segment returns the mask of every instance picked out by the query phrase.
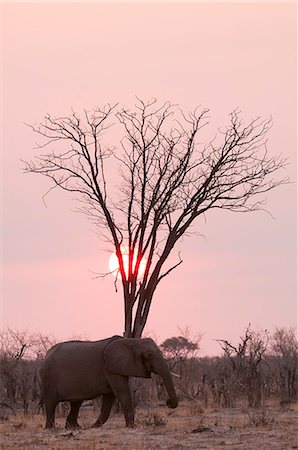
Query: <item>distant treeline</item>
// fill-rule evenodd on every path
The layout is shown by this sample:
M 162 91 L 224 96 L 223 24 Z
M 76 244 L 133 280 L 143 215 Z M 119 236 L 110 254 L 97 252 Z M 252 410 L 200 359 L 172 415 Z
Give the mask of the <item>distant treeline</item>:
M 267 400 L 274 399 L 284 404 L 296 401 L 298 389 L 298 344 L 295 328 L 277 328 L 270 336 L 267 331 L 261 332 L 253 331 L 249 325 L 236 346 L 223 339 L 218 341 L 223 351 L 222 357 L 199 357 L 201 336 L 192 339 L 189 330 L 182 331 L 180 335 L 166 339 L 160 346 L 170 366 L 179 399 L 192 401 L 203 408 L 210 406 L 233 407 L 240 403 L 252 407 L 263 407 Z M 54 338 L 40 334 L 8 329 L 1 333 L 0 376 L 0 404 L 15 410 L 36 413 L 40 412 L 42 401 L 38 375 L 40 367 L 47 351 L 55 342 Z M 162 401 L 166 396 L 162 382 L 158 376 L 153 376 L 153 380 L 134 379 L 130 382 L 135 406 Z M 94 401 L 95 408 L 101 402 Z

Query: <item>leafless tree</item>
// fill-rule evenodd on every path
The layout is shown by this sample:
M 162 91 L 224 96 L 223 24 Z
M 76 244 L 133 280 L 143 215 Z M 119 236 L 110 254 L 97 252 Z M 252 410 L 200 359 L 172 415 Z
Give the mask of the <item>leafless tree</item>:
M 275 367 L 277 368 L 277 377 L 279 384 L 279 388 L 280 400 L 282 404 L 288 403 L 297 400 L 298 382 L 298 343 L 295 329 L 293 328 L 285 329 L 287 328 L 276 328 L 275 332 L 274 332 L 270 342 L 270 349 L 274 358 Z
M 33 360 L 44 357 L 49 348 L 55 344 L 56 340 L 52 336 L 44 335 L 39 332 L 30 332 L 27 330 L 14 330 L 8 327 L 0 332 L 0 354 L 15 360 L 26 359 Z
M 145 326 L 155 290 L 160 282 L 183 262 L 179 256 L 170 266 L 166 264 L 174 247 L 183 236 L 189 233 L 196 219 L 213 209 L 236 211 L 253 211 L 263 208 L 263 200 L 259 195 L 285 183 L 287 179 L 275 178 L 275 173 L 284 168 L 286 161 L 280 156 L 270 156 L 267 151 L 267 136 L 272 124 L 271 120 L 253 119 L 247 123 L 243 122 L 238 111 L 231 112 L 229 123 L 225 129 L 219 130 L 218 137 L 203 145 L 199 143 L 199 138 L 204 139 L 202 128 L 208 124 L 208 110 L 200 108 L 191 113 L 185 114 L 176 106 L 168 103 L 159 106 L 156 100 L 145 102 L 138 99 L 134 111 L 110 105 L 87 112 L 81 117 L 75 113 L 67 117 L 53 117 L 48 114 L 42 123 L 31 128 L 44 139 L 38 147 L 42 153 L 33 160 L 25 163 L 25 172 L 41 174 L 53 181 L 50 189 L 58 187 L 75 195 L 82 205 L 81 209 L 98 227 L 99 233 L 113 245 L 119 262 L 119 272 L 123 289 L 125 309 L 124 336 L 140 337 Z M 112 117 L 117 118 L 116 122 L 125 134 L 116 149 L 104 145 L 104 135 L 112 124 Z M 108 175 L 112 170 L 111 161 L 117 162 L 119 183 L 114 187 Z M 123 245 L 128 248 L 128 267 L 126 271 L 123 254 Z M 46 146 L 54 146 L 55 150 L 45 153 Z M 144 274 L 140 271 L 142 261 L 146 263 Z
M 263 399 L 263 385 L 262 368 L 261 363 L 264 358 L 268 343 L 269 337 L 268 331 L 261 332 L 253 331 L 249 325 L 245 331 L 245 335 L 240 338 L 240 342 L 236 347 L 226 340 L 219 339 L 218 341 L 224 352 L 232 369 L 232 373 L 230 379 L 234 384 L 234 391 L 237 383 L 242 390 L 243 389 L 247 397 L 248 402 L 248 406 L 257 407 L 261 406 Z
M 40 402 L 41 396 L 38 378 L 38 373 L 41 361 L 48 349 L 53 345 L 54 341 L 52 337 L 42 335 L 41 333 L 31 333 L 26 330 L 14 330 L 8 328 L 0 331 L 0 395 L 1 399 L 13 404 L 22 403 L 23 411 L 27 414 L 30 403 L 34 401 Z

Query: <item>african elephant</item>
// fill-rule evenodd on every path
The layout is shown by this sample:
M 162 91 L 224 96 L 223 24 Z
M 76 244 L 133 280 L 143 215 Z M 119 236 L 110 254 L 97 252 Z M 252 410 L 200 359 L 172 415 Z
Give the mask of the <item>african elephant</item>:
M 102 406 L 100 415 L 92 427 L 98 427 L 105 423 L 109 417 L 114 400 L 118 398 L 123 410 L 127 427 L 134 427 L 134 415 L 132 401 L 129 389 L 129 376 L 137 377 L 150 378 L 152 372 L 162 376 L 169 398 L 166 403 L 169 408 L 177 408 L 178 402 L 171 376 L 165 360 L 156 344 L 150 339 L 123 338 L 118 335 L 107 339 L 96 341 L 70 341 L 57 344 L 50 349 L 47 354 L 40 372 L 41 383 L 46 414 L 46 428 L 51 428 L 55 426 L 55 407 L 61 401 L 69 401 L 72 406 L 66 420 L 66 428 L 75 428 L 79 426 L 77 420 L 79 409 L 83 401 L 95 398 L 102 394 Z

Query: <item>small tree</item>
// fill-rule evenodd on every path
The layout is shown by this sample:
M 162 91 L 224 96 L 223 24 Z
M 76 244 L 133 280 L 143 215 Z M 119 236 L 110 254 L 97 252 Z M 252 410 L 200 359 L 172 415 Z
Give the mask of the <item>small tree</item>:
M 191 336 L 191 333 L 189 327 L 185 327 L 185 329 L 179 329 L 181 335 L 168 338 L 160 345 L 160 347 L 165 357 L 173 363 L 173 367 L 178 364 L 182 361 L 194 359 L 199 351 L 201 340 L 204 334 L 199 334 L 195 336 Z
M 266 330 L 262 333 L 251 330 L 250 325 L 246 329 L 244 336 L 240 338 L 241 342 L 236 347 L 226 340 L 219 339 L 218 341 L 224 352 L 232 369 L 232 374 L 233 382 L 243 389 L 247 397 L 248 406 L 257 407 L 261 406 L 263 398 L 263 383 L 261 363 L 264 358 L 268 343 L 268 331 Z
M 282 328 L 277 328 L 274 333 L 271 339 L 271 344 L 270 348 L 273 356 L 274 356 L 275 367 L 277 368 L 277 376 L 279 383 L 280 399 L 281 403 L 288 403 L 297 400 L 298 382 L 298 344 L 296 335 L 296 331 L 293 327 L 288 329 Z
M 32 335 L 26 331 L 15 331 L 9 328 L 0 332 L 0 342 L 1 346 L 0 351 L 0 376 L 2 387 L 4 397 L 8 399 L 11 403 L 16 403 L 19 396 L 20 386 L 20 375 L 24 368 L 23 359 L 32 356 L 32 352 L 34 345 L 34 340 Z M 27 393 L 31 386 L 27 383 Z
M 27 414 L 30 402 L 35 401 L 41 402 L 41 395 L 38 377 L 38 373 L 41 361 L 49 348 L 54 344 L 54 339 L 48 336 L 44 336 L 39 333 L 31 333 L 26 330 L 13 330 L 8 328 L 0 332 L 0 396 L 2 400 L 6 400 L 12 404 L 22 403 L 24 412 Z
M 262 199 L 257 195 L 269 191 L 283 183 L 286 179 L 275 179 L 274 174 L 285 166 L 285 160 L 279 156 L 269 156 L 266 149 L 267 134 L 272 125 L 270 120 L 255 119 L 245 124 L 237 111 L 231 112 L 229 125 L 224 130 L 220 130 L 219 138 L 203 146 L 197 142 L 202 129 L 207 123 L 208 110 L 197 108 L 193 113 L 185 114 L 169 102 L 159 107 L 155 99 L 146 103 L 139 99 L 135 110 L 119 109 L 110 105 L 87 112 L 81 117 L 75 113 L 68 117 L 55 118 L 47 114 L 43 123 L 31 128 L 45 140 L 38 147 L 42 152 L 47 145 L 55 146 L 55 150 L 37 156 L 33 161 L 25 162 L 25 172 L 40 174 L 49 178 L 53 183 L 50 189 L 57 187 L 76 195 L 82 206 L 81 210 L 96 224 L 101 235 L 111 243 L 118 258 L 125 308 L 124 336 L 140 337 L 146 324 L 154 293 L 159 283 L 183 261 L 179 258 L 170 268 L 165 265 L 173 249 L 181 238 L 189 232 L 191 227 L 198 218 L 213 209 L 236 211 L 254 211 L 262 208 Z M 103 145 L 103 135 L 111 125 L 110 120 L 114 113 L 124 133 L 123 139 L 115 150 Z M 111 197 L 111 181 L 108 176 L 111 159 L 118 164 L 118 193 Z M 123 254 L 123 246 L 127 246 L 128 258 L 127 268 Z M 141 261 L 147 263 L 144 272 L 140 277 Z
M 163 353 L 168 360 L 171 368 L 179 377 L 179 382 L 177 382 L 177 387 L 184 396 L 196 401 L 199 394 L 199 382 L 197 374 L 197 368 L 198 364 L 197 355 L 200 348 L 200 344 L 203 334 L 201 334 L 192 337 L 189 328 L 187 327 L 183 330 L 178 330 L 182 333 L 178 336 L 168 338 L 162 343 L 160 347 Z

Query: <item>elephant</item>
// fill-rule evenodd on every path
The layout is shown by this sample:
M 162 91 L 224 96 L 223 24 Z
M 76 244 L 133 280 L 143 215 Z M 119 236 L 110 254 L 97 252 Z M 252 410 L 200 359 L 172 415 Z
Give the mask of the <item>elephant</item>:
M 46 415 L 46 428 L 55 428 L 55 410 L 58 403 L 62 401 L 69 401 L 71 406 L 66 422 L 66 428 L 79 428 L 77 420 L 80 407 L 84 400 L 90 400 L 102 395 L 102 404 L 100 416 L 91 427 L 101 427 L 108 419 L 116 396 L 122 407 L 127 427 L 134 427 L 134 414 L 132 400 L 129 388 L 129 377 L 151 378 L 151 372 L 160 375 L 165 385 L 169 398 L 166 403 L 169 408 L 177 408 L 178 401 L 170 372 L 160 350 L 151 338 L 127 338 L 119 336 L 114 336 L 106 339 L 95 341 L 69 341 L 56 344 L 47 352 L 40 374 L 42 392 Z

